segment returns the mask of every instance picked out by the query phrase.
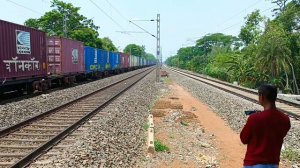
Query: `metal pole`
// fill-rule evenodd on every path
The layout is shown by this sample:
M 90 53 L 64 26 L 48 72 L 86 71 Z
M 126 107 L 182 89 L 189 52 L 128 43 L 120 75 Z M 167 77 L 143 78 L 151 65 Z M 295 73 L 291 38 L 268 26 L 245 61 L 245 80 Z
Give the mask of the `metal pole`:
M 156 57 L 157 55 L 156 59 L 157 57 L 157 63 L 156 78 L 156 82 L 160 82 L 160 14 L 157 14 L 157 38 L 156 36 L 157 40 L 157 50 Z
M 66 19 L 66 15 L 64 12 L 63 19 L 63 27 L 64 37 L 67 37 L 67 32 Z

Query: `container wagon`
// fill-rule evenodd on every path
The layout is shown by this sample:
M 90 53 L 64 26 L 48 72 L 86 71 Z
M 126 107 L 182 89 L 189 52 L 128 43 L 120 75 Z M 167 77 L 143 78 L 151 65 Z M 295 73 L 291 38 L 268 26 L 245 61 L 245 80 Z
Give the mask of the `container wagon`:
M 109 51 L 109 56 L 110 68 L 110 72 L 114 74 L 115 74 L 119 73 L 120 61 L 120 53 Z
M 85 69 L 86 77 L 94 79 L 100 78 L 102 75 L 100 60 L 100 56 L 101 54 L 102 53 L 98 52 L 98 49 L 91 47 L 85 46 L 84 49 L 84 57 Z
M 138 66 L 138 57 L 131 55 L 130 58 L 131 67 L 132 69 L 136 69 Z
M 99 57 L 98 56 L 100 63 L 99 61 L 100 65 L 100 68 L 103 75 L 107 76 L 110 70 L 111 64 L 110 66 L 109 52 L 101 49 L 96 50 L 98 51 L 98 55 Z
M 130 64 L 130 56 L 129 55 L 124 53 L 120 53 L 121 65 L 121 71 L 123 72 L 127 72 L 129 70 Z
M 85 73 L 84 58 L 83 43 L 78 41 L 60 37 L 48 37 L 47 40 L 47 45 L 48 65 L 48 69 L 47 69 L 49 77 L 51 80 L 55 80 L 59 84 L 73 84 L 77 77 L 77 79 L 81 79 Z
M 20 25 L 1 20 L 0 21 L 0 87 L 0 94 L 5 92 L 18 90 L 19 91 L 25 91 L 23 90 L 31 91 L 35 89 L 42 90 L 47 87 L 47 82 L 44 80 L 47 74 L 46 59 L 46 36 L 45 32 L 30 28 Z

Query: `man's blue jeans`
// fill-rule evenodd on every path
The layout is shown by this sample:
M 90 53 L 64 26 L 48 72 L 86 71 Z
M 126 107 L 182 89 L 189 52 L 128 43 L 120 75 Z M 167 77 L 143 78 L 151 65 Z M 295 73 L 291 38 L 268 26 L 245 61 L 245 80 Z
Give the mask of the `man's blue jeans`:
M 244 168 L 278 168 L 278 165 L 268 164 L 256 164 L 258 165 L 248 166 L 244 166 Z

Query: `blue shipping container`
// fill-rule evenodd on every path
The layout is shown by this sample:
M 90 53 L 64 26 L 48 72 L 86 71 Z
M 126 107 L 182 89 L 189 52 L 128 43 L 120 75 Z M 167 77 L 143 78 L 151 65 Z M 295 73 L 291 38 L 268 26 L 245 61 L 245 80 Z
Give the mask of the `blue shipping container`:
M 109 52 L 109 58 L 110 56 L 109 60 L 111 61 L 109 61 L 111 66 L 110 65 L 110 70 L 112 70 L 119 69 L 120 65 L 120 53 L 113 52 Z
M 85 62 L 85 69 L 86 73 L 94 72 L 97 71 L 101 71 L 101 66 L 99 60 L 99 56 L 97 52 L 97 49 L 95 48 L 85 46 L 84 48 Z
M 101 69 L 101 71 L 110 70 L 111 64 L 110 66 L 109 52 L 104 50 L 98 49 L 97 52 L 98 52 L 98 56 Z

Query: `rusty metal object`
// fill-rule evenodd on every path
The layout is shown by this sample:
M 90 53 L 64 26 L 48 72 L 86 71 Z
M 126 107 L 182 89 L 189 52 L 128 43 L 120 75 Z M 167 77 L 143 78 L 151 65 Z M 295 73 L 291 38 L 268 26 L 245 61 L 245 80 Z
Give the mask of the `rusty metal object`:
M 160 75 L 161 73 L 161 77 L 168 77 L 168 73 L 165 71 L 161 71 Z

